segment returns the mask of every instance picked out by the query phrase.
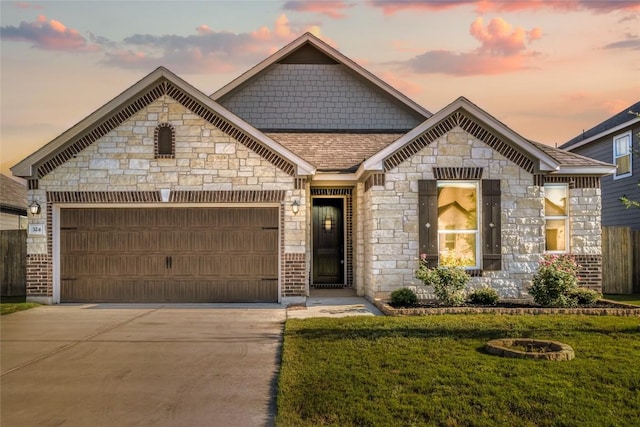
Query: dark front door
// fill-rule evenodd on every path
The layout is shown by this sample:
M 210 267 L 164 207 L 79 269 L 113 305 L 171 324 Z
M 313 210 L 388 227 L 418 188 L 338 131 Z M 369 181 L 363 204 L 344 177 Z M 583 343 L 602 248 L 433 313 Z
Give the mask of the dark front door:
M 344 267 L 343 202 L 343 198 L 314 198 L 313 203 L 313 284 L 345 284 L 343 275 Z

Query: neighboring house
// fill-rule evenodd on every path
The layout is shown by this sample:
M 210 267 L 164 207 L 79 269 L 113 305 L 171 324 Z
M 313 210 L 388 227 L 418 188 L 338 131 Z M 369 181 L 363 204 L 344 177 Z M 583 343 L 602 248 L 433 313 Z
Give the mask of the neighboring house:
M 637 102 L 606 120 L 563 144 L 560 148 L 588 157 L 602 161 L 615 164 L 618 168 L 613 174 L 602 179 L 602 226 L 627 226 L 640 231 L 640 215 L 639 210 L 634 208 L 626 209 L 619 199 L 624 195 L 633 200 L 640 201 L 640 155 L 636 154 L 640 147 L 640 116 L 640 102 Z
M 582 265 L 587 287 L 601 288 L 600 222 L 600 178 L 613 172 L 614 166 L 527 140 L 465 98 L 459 98 L 434 115 L 314 36 L 306 33 L 209 97 L 165 68 L 159 68 L 11 169 L 15 175 L 28 179 L 30 196 L 43 207 L 40 214 L 29 219 L 43 230 L 28 237 L 28 299 L 51 303 L 70 301 L 299 301 L 307 297 L 310 287 L 349 286 L 368 298 L 387 297 L 393 289 L 417 283 L 413 276 L 421 256 L 433 265 L 448 256 L 463 258 L 476 286 L 488 284 L 505 297 L 522 297 L 547 246 L 547 227 L 565 236 L 563 251 L 574 253 Z M 565 209 L 545 215 L 545 194 L 565 201 Z
M 4 175 L 0 175 L 0 230 L 4 230 L 27 229 L 27 190 L 26 185 L 19 182 Z

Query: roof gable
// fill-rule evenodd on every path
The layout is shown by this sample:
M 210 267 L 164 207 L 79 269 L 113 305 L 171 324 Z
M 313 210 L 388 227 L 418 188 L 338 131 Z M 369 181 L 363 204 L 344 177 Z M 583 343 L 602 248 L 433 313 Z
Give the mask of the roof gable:
M 261 74 L 268 68 L 275 64 L 341 64 L 361 78 L 421 117 L 426 118 L 432 115 L 428 110 L 416 103 L 400 92 L 362 67 L 310 33 L 306 33 L 301 36 L 223 87 L 212 94 L 211 98 L 217 101 L 221 100 Z
M 454 128 L 459 127 L 483 142 L 523 169 L 531 173 L 575 173 L 605 175 L 613 172 L 613 165 L 600 162 L 527 140 L 464 97 L 460 97 L 414 129 L 364 162 L 360 171 L 389 171 L 408 159 L 422 149 Z
M 639 101 L 586 131 L 568 141 L 560 146 L 561 149 L 574 149 L 611 134 L 619 131 L 626 127 L 634 124 L 640 122 L 640 117 L 636 114 L 640 113 L 640 101 Z
M 233 138 L 257 153 L 290 175 L 308 175 L 314 172 L 313 166 L 284 147 L 269 138 L 162 66 L 154 71 L 67 131 L 10 169 L 15 175 L 32 179 L 38 179 L 47 174 L 71 158 L 76 154 L 118 126 L 138 111 L 163 95 L 168 95 L 193 112 L 211 123 Z

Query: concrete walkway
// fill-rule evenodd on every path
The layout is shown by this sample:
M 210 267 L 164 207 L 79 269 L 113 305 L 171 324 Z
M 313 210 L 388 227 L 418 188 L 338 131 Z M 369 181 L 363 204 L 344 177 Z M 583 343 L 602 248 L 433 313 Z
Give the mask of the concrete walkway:
M 314 317 L 336 317 L 359 316 L 381 316 L 382 314 L 375 306 L 363 297 L 358 297 L 353 289 L 312 289 L 308 298 L 304 306 L 292 306 L 287 309 L 287 319 L 302 319 Z

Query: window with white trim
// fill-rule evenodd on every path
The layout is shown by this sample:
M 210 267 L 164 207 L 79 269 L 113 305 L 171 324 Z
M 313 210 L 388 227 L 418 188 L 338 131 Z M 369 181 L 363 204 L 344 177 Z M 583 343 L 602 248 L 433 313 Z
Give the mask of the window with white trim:
M 441 264 L 448 264 L 454 260 L 463 266 L 472 269 L 480 267 L 480 242 L 478 181 L 438 181 L 437 185 L 438 231 L 438 254 Z
M 631 133 L 630 131 L 613 138 L 613 160 L 617 167 L 616 171 L 614 175 L 614 179 L 624 178 L 632 175 L 632 162 Z
M 545 228 L 546 246 L 545 248 L 547 252 L 564 253 L 568 251 L 569 245 L 569 223 L 568 200 L 568 184 L 544 184 L 545 204 Z

